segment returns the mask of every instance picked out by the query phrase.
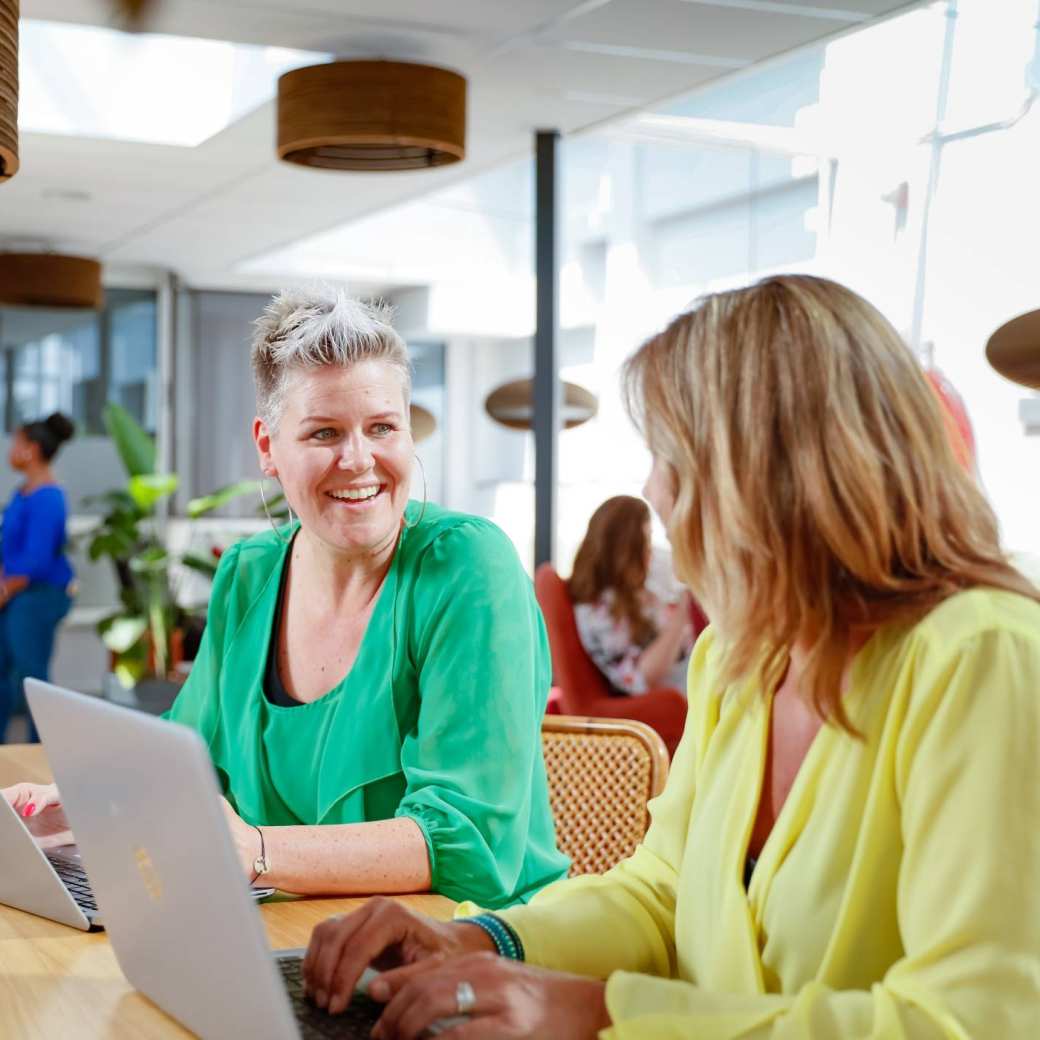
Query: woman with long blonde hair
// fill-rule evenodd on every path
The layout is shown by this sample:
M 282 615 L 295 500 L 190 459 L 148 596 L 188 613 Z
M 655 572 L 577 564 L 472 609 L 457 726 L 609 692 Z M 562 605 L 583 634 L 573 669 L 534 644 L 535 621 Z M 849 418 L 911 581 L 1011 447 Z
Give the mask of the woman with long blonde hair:
M 339 923 L 318 926 L 305 969 L 314 991 L 352 985 L 362 966 L 392 944 L 401 964 L 369 988 L 386 1006 L 376 1037 L 415 1037 L 427 1023 L 462 1008 L 473 1018 L 458 1037 L 748 1038 L 1021 1038 L 1040 1034 L 1040 592 L 1006 562 L 990 507 L 951 449 L 937 402 L 912 354 L 874 307 L 833 281 L 784 275 L 706 298 L 641 347 L 625 368 L 626 401 L 654 456 L 645 494 L 667 527 L 679 572 L 713 619 L 692 654 L 687 728 L 645 840 L 633 856 L 602 877 L 571 879 L 546 888 L 530 905 L 445 926 L 380 902 Z

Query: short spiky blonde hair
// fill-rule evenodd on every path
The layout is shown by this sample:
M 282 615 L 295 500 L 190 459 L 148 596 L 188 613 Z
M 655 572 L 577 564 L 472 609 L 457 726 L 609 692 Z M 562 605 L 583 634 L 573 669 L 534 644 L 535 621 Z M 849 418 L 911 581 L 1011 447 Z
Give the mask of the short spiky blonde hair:
M 364 360 L 381 360 L 396 368 L 401 376 L 406 412 L 410 398 L 411 371 L 406 344 L 390 324 L 391 310 L 383 305 L 367 304 L 352 298 L 336 286 L 320 286 L 285 290 L 275 296 L 255 323 L 251 354 L 257 401 L 257 413 L 272 431 L 276 429 L 283 409 L 286 389 L 293 371 L 327 365 L 349 366 Z
M 758 675 L 765 684 L 775 680 L 793 643 L 804 640 L 810 647 L 804 683 L 818 714 L 851 729 L 841 701 L 841 675 L 853 637 L 889 621 L 914 621 L 957 590 L 977 586 L 996 587 L 1040 599 L 1037 590 L 1009 564 L 999 546 L 996 519 L 975 482 L 955 458 L 937 402 L 915 358 L 886 319 L 864 299 L 834 282 L 807 276 L 778 276 L 741 290 L 709 295 L 644 344 L 625 365 L 625 403 L 653 453 L 671 467 L 677 500 L 668 526 L 678 572 L 705 608 L 725 650 L 728 680 Z

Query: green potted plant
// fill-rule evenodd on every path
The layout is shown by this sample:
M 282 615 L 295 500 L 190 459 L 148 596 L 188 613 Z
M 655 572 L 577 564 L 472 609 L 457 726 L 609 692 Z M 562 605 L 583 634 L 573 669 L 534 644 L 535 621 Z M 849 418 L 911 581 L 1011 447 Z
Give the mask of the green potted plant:
M 93 562 L 108 556 L 117 578 L 121 608 L 98 623 L 98 632 L 112 656 L 113 670 L 123 686 L 132 687 L 147 677 L 167 679 L 180 654 L 183 632 L 192 614 L 178 602 L 175 578 L 179 565 L 211 577 L 216 571 L 216 561 L 191 552 L 171 555 L 164 540 L 159 506 L 178 489 L 177 474 L 156 472 L 155 440 L 120 406 L 110 402 L 103 411 L 103 421 L 127 473 L 127 485 L 87 499 L 87 503 L 102 503 L 106 510 L 90 535 L 88 555 Z M 188 516 L 195 519 L 242 495 L 258 493 L 259 481 L 240 481 L 188 503 Z

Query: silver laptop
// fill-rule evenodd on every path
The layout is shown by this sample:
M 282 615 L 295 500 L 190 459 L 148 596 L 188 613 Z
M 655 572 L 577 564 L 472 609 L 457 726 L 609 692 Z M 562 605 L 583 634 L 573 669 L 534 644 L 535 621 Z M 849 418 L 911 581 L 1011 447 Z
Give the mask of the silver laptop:
M 336 1037 L 367 1038 L 382 1008 L 359 993 L 343 1015 L 331 1016 L 304 1000 L 300 975 L 303 949 L 271 952 L 227 827 L 215 772 L 202 739 L 187 727 L 28 678 L 25 683 L 29 705 L 40 732 L 120 966 L 129 981 L 175 1019 L 206 1040 L 226 1040 L 231 1037 L 286 1038 Z M 447 1018 L 429 1031 L 437 1033 L 460 1020 Z
M 78 847 L 67 845 L 43 851 L 17 814 L 4 798 L 0 796 L 0 902 L 7 905 L 87 931 L 96 930 L 101 926 L 100 915 L 80 860 Z
M 216 778 L 206 747 L 195 732 L 183 726 L 30 679 L 25 681 L 27 696 L 100 906 L 114 952 L 128 981 L 173 1017 L 202 1038 L 344 1036 L 366 1037 L 380 1010 L 376 1004 L 365 1006 L 368 1024 L 351 1033 L 348 1016 L 332 1017 L 289 992 L 300 985 L 285 981 L 278 960 L 285 960 L 286 975 L 298 974 L 302 951 L 283 951 L 273 957 L 224 819 Z

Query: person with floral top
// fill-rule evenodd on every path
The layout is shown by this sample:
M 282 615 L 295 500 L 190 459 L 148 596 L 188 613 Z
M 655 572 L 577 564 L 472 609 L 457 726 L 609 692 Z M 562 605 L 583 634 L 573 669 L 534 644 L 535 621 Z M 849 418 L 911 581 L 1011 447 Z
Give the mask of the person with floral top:
M 607 499 L 594 513 L 577 554 L 568 587 L 575 609 L 575 619 L 582 646 L 616 692 L 628 695 L 639 695 L 660 686 L 685 689 L 688 660 L 695 636 L 691 622 L 691 599 L 685 590 L 676 604 L 666 602 L 646 586 L 651 558 L 650 509 L 643 500 L 624 495 Z

